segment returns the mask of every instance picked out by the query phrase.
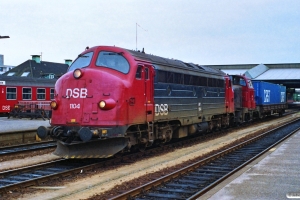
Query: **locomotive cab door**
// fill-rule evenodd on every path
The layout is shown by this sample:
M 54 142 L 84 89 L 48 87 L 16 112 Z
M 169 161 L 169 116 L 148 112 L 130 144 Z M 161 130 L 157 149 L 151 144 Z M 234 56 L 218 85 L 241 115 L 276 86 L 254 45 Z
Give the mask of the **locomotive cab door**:
M 135 76 L 135 78 L 133 81 L 133 86 L 130 95 L 128 111 L 129 119 L 129 123 L 139 124 L 141 123 L 145 123 L 153 121 L 154 117 L 154 104 L 153 89 L 154 91 L 153 80 L 154 70 L 152 66 L 151 65 L 143 64 L 138 64 Z
M 154 83 L 153 78 L 154 80 L 155 72 L 153 66 L 149 65 L 143 65 L 144 71 L 145 91 L 145 100 L 146 114 L 146 118 L 147 122 L 150 122 L 154 120 L 154 99 L 153 95 L 154 91 Z

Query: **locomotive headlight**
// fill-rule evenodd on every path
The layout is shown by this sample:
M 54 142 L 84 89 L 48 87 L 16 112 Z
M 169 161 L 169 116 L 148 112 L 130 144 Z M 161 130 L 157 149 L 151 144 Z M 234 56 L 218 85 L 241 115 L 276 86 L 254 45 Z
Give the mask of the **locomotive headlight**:
M 79 79 L 81 76 L 82 78 L 83 72 L 79 69 L 75 69 L 73 73 L 73 75 L 75 79 Z
M 99 102 L 99 107 L 102 109 L 104 109 L 106 104 L 106 102 L 102 100 L 102 101 Z
M 51 101 L 50 106 L 51 108 L 55 110 L 56 108 L 57 110 L 58 105 L 56 101 Z
M 100 109 L 103 110 L 109 110 L 115 107 L 116 105 L 116 101 L 112 99 L 104 99 L 106 100 L 101 100 L 98 104 Z

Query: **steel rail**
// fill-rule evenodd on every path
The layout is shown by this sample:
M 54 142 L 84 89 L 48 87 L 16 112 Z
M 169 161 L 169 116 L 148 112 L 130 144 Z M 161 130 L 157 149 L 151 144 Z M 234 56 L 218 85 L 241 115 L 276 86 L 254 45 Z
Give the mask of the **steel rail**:
M 47 141 L 43 142 L 38 142 L 27 144 L 18 145 L 10 146 L 1 147 L 0 150 L 0 157 L 24 152 L 39 150 L 54 147 L 56 147 L 56 142 L 54 141 Z

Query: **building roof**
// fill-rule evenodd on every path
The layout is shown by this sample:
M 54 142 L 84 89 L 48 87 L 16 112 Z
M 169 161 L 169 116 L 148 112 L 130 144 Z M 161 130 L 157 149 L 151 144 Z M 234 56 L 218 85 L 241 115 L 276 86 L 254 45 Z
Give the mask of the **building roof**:
M 26 60 L 28 61 L 26 61 L 5 73 L 1 75 L 4 76 L 22 76 L 36 78 L 44 78 L 52 74 L 52 78 L 58 78 L 64 74 L 65 73 L 66 73 L 69 66 L 68 64 L 56 63 L 44 61 Z
M 254 79 L 268 70 L 270 69 L 266 66 L 267 65 L 261 64 L 259 65 L 258 65 L 250 69 L 245 72 L 245 76 L 247 76 L 249 78 Z
M 293 80 L 300 79 L 300 69 L 298 68 L 290 68 L 286 69 L 270 69 L 256 77 L 255 80 Z
M 231 75 L 238 74 L 244 74 L 248 77 L 254 80 L 258 80 L 276 83 L 277 84 L 281 84 L 286 86 L 290 88 L 300 88 L 300 63 L 283 63 L 281 64 L 256 64 L 234 65 L 209 65 L 209 67 L 215 68 L 221 70 L 227 74 Z

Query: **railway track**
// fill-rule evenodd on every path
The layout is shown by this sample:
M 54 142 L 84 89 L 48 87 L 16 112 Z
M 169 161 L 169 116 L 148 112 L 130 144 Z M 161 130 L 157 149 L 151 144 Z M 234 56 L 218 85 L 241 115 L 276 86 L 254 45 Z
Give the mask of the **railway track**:
M 105 167 L 106 166 L 112 166 L 126 164 L 134 162 L 139 160 L 144 157 L 149 156 L 156 155 L 162 152 L 164 153 L 168 150 L 172 151 L 176 147 L 180 147 L 186 144 L 194 144 L 207 138 L 220 135 L 220 133 L 211 133 L 211 134 L 200 136 L 196 138 L 188 139 L 178 142 L 169 144 L 164 146 L 151 149 L 146 151 L 109 159 L 95 159 L 73 160 L 68 160 L 62 159 L 42 164 L 26 167 L 19 169 L 2 172 L 0 174 L 0 197 L 6 193 L 10 191 L 17 190 L 32 186 L 40 185 L 45 182 L 66 177 L 74 176 L 82 172 L 92 171 L 96 171 Z
M 42 142 L 34 143 L 19 145 L 11 146 L 1 147 L 0 150 L 0 157 L 3 156 L 11 155 L 19 153 L 31 151 L 40 150 L 53 147 L 56 147 L 56 142 L 54 141 L 48 141 L 46 142 Z
M 45 163 L 28 167 L 21 168 L 21 169 L 5 171 L 0 173 L 0 195 L 11 190 L 37 185 L 52 179 L 52 178 L 72 176 L 75 173 L 77 173 L 84 169 L 86 170 L 88 165 L 92 169 L 97 163 L 102 162 L 100 160 L 96 161 L 93 159 L 88 159 L 77 161 L 79 160 L 71 160 L 62 159 L 54 161 Z
M 151 182 L 114 197 L 111 199 L 195 199 L 199 197 L 240 169 L 276 145 L 290 136 L 295 132 L 300 129 L 300 118 L 275 129 L 269 131 L 249 140 L 202 160 L 170 174 Z
M 119 157 L 119 156 L 106 159 L 61 159 L 54 161 L 36 165 L 8 171 L 0 172 L 0 197 L 6 193 L 12 190 L 17 190 L 25 188 L 42 184 L 42 183 L 60 178 L 74 176 L 82 172 L 95 171 L 105 167 L 106 166 L 112 166 L 126 164 L 135 162 L 139 160 L 144 157 L 154 154 L 164 152 L 168 150 L 172 150 L 175 146 L 181 146 L 185 144 L 189 144 L 192 142 L 197 142 L 197 140 L 203 140 L 203 138 L 208 136 L 202 136 L 195 140 L 195 138 L 188 140 L 177 142 L 167 145 L 150 149 L 146 151 L 142 152 L 133 153 Z
M 132 163 L 137 161 L 144 157 L 159 153 L 168 151 L 168 150 L 172 151 L 176 147 L 181 147 L 182 145 L 196 143 L 203 140 L 204 138 L 211 137 L 218 135 L 219 133 L 204 135 L 196 138 L 188 139 L 162 146 L 159 146 L 155 148 L 149 149 L 143 152 L 131 153 L 127 155 L 113 157 L 109 159 L 81 159 L 77 160 L 63 159 L 41 164 L 3 172 L 0 172 L 0 196 L 12 190 L 25 188 L 27 187 L 39 185 L 45 182 L 53 180 L 64 177 L 73 176 L 82 172 L 98 170 L 107 166 L 112 166 L 116 165 Z

